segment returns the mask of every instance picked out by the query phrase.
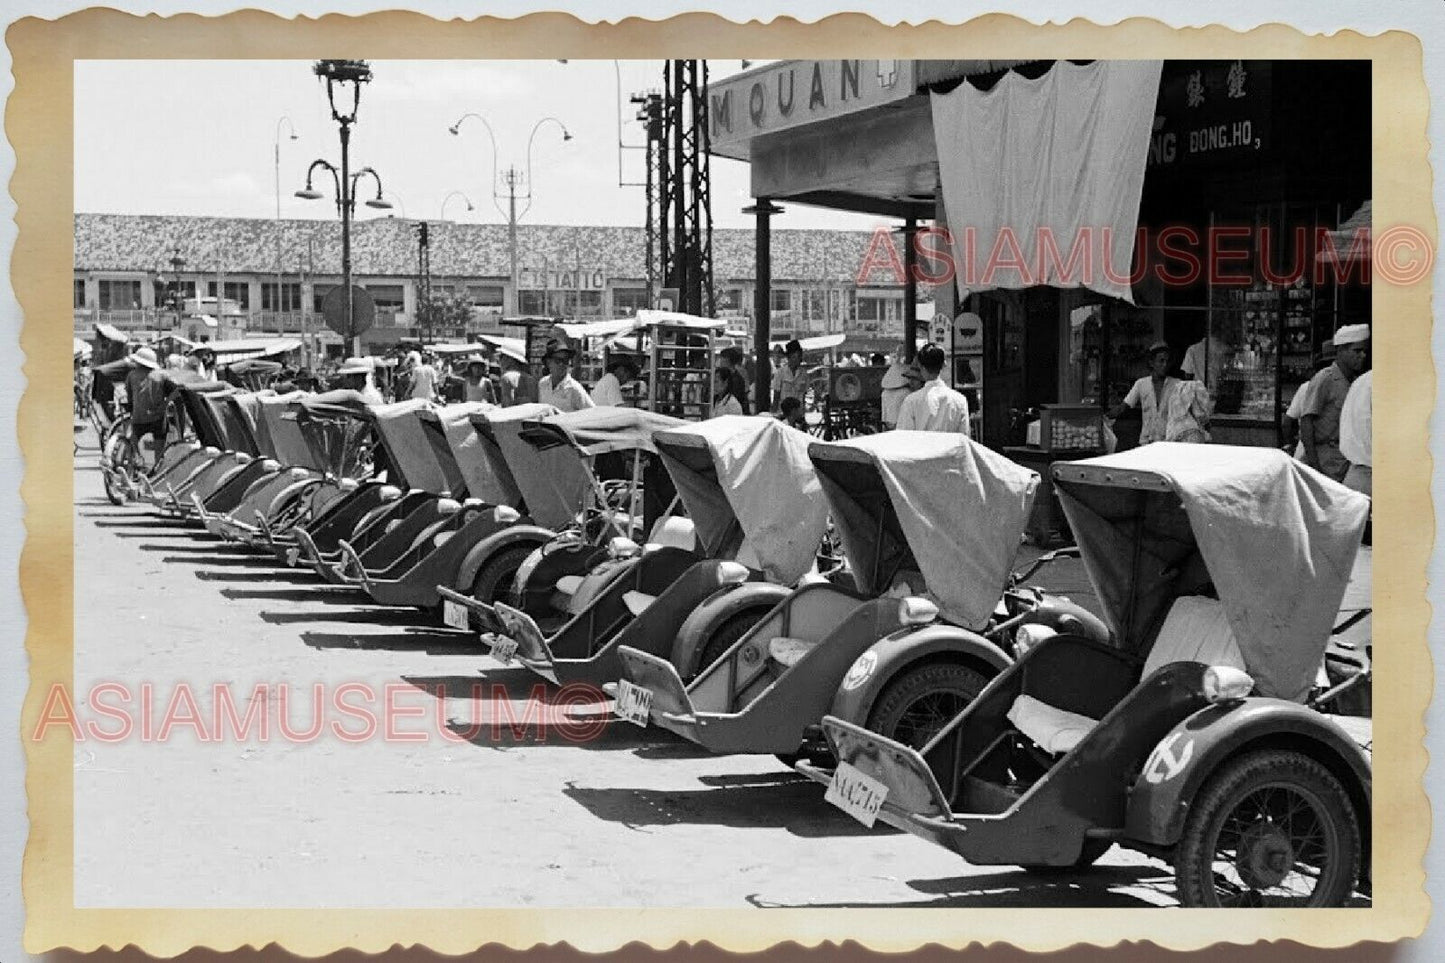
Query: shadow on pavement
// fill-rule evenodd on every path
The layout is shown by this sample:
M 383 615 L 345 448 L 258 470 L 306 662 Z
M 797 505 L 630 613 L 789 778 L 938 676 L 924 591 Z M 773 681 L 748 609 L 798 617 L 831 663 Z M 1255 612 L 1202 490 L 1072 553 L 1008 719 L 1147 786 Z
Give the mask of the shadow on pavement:
M 422 652 L 433 655 L 456 655 L 475 654 L 475 643 L 469 643 L 459 634 L 430 630 L 419 630 L 410 632 L 390 633 L 345 633 L 301 632 L 301 639 L 309 647 L 319 649 L 384 650 L 403 652 Z
M 255 548 L 241 544 L 222 541 L 216 541 L 211 543 L 194 545 L 154 543 L 141 544 L 136 547 L 142 551 L 153 552 L 211 553 L 223 551 L 244 552 L 252 556 L 259 557 Z
M 1166 871 L 1154 866 L 1120 866 L 1066 871 L 1067 875 L 1043 876 L 1016 869 L 943 879 L 906 881 L 909 887 L 922 894 L 937 896 L 930 899 L 883 901 L 809 902 L 797 903 L 766 900 L 755 894 L 746 898 L 752 906 L 768 908 L 1127 908 L 1156 907 L 1173 897 L 1173 878 Z M 1126 887 L 1157 894 L 1158 899 L 1148 899 L 1143 893 L 1127 891 Z
M 687 790 L 658 790 L 635 788 L 583 788 L 569 783 L 562 791 L 597 818 L 638 829 L 654 826 L 706 825 L 736 828 L 780 828 L 798 837 L 809 838 L 864 835 L 874 832 L 824 801 L 822 788 L 800 775 L 792 782 Z
M 198 570 L 194 572 L 196 578 L 208 581 L 258 582 L 279 582 L 296 584 L 316 581 L 316 574 L 308 570 L 304 571 L 284 567 L 277 568 L 273 566 L 270 570 L 262 572 L 241 572 Z
M 173 555 L 161 557 L 160 561 L 170 563 L 188 563 L 196 565 L 205 565 L 279 569 L 285 571 L 291 570 L 284 562 L 269 555 L 253 555 L 227 556 Z
M 337 611 L 313 611 L 291 612 L 261 611 L 260 618 L 265 622 L 276 625 L 312 623 L 317 622 L 369 624 L 391 626 L 408 626 L 417 624 L 419 613 L 390 607 L 369 609 L 352 609 Z M 303 601 L 312 599 L 310 595 L 297 598 Z M 348 598 L 355 602 L 357 596 L 349 593 Z
M 365 597 L 360 589 L 326 584 L 292 588 L 254 589 L 227 588 L 219 590 L 222 596 L 231 600 L 249 600 L 315 602 L 320 604 L 356 606 Z

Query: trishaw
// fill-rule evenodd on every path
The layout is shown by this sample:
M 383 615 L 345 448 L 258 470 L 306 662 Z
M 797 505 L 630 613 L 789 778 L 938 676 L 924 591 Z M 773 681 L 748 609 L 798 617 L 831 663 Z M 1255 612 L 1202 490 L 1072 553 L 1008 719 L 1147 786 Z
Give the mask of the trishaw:
M 705 559 L 678 547 L 650 545 L 589 598 L 589 603 L 548 638 L 528 615 L 498 603 L 490 623 L 499 625 L 491 639 L 493 655 L 505 662 L 513 658 L 553 682 L 611 683 L 622 675 L 619 651 L 623 645 L 678 661 L 679 670 L 689 677 L 769 611 L 812 569 L 826 522 L 826 510 L 806 455 L 808 436 L 771 418 L 728 416 L 657 432 L 652 439 L 693 521 Z
M 190 422 L 199 437 L 210 435 L 214 439 L 211 443 L 185 453 L 181 463 L 146 482 L 150 501 L 168 514 L 187 515 L 193 508 L 192 495 L 203 498 L 238 474 L 254 479 L 265 470 L 264 459 L 253 416 L 254 395 L 219 381 L 179 383 L 172 393 L 172 403 L 184 407 L 181 420 Z M 167 455 L 185 448 L 173 444 L 166 447 Z
M 455 447 L 440 418 L 429 419 L 421 428 L 431 440 L 446 448 L 457 480 L 446 483 L 459 485 L 463 496 L 472 497 L 466 482 L 467 472 L 476 473 L 486 466 L 492 479 L 505 472 L 504 481 L 489 484 L 504 501 L 489 502 L 484 498 L 475 498 L 467 513 L 469 517 L 484 504 L 507 508 L 513 522 L 520 521 L 523 508 L 514 483 L 507 483 L 514 476 L 497 441 L 518 430 L 523 418 L 556 413 L 555 407 L 541 405 L 525 405 L 507 409 L 470 405 L 464 415 L 479 445 Z M 311 554 L 328 569 L 322 573 L 332 581 L 361 585 L 394 582 L 418 560 L 416 538 L 422 529 L 413 524 L 398 524 L 425 495 L 415 488 L 404 495 L 400 506 L 377 524 L 360 525 L 353 533 L 335 539 L 335 552 Z M 434 593 L 436 581 L 415 585 L 415 590 L 424 594 Z M 404 463 L 397 467 L 405 474 L 412 457 L 403 454 Z M 313 541 L 326 534 L 312 530 L 307 533 Z M 458 542 L 451 551 L 465 545 L 471 550 L 477 543 Z M 444 413 L 463 406 L 445 406 Z M 434 513 L 429 523 L 438 520 Z M 449 412 L 448 420 L 457 417 Z
M 601 407 L 524 422 L 515 440 L 529 448 L 550 467 L 539 483 L 552 488 L 559 502 L 568 505 L 572 518 L 546 539 L 542 531 L 506 533 L 509 546 L 531 540 L 534 547 L 513 567 L 514 575 L 501 582 L 493 574 L 472 583 L 472 597 L 483 602 L 504 601 L 515 604 L 550 632 L 585 607 L 593 596 L 633 563 L 646 542 L 692 552 L 695 545 L 691 520 L 672 515 L 678 499 L 671 479 L 657 459 L 654 433 L 684 424 L 676 418 L 629 407 Z M 489 546 L 487 567 L 490 574 L 504 567 Z
M 230 511 L 222 515 L 200 510 L 199 499 L 192 500 L 208 531 L 228 539 L 269 548 L 277 533 L 324 509 L 326 505 L 360 486 L 360 479 L 370 477 L 376 468 L 373 453 L 377 439 L 371 407 L 359 392 L 341 389 L 302 397 L 291 403 L 279 417 L 295 422 L 309 452 L 308 464 L 287 466 L 252 483 Z
M 850 565 L 853 585 L 824 580 L 797 588 L 687 684 L 674 663 L 632 648 L 620 649 L 624 679 L 618 686 L 618 715 L 644 725 L 649 721 L 716 752 L 773 753 L 788 760 L 825 751 L 819 723 L 829 712 L 916 745 L 975 697 L 989 680 L 1010 663 L 1014 636 L 1024 627 L 1065 625 L 1101 638 L 1108 632 L 1094 616 L 1067 600 L 1020 588 L 1009 572 L 1038 481 L 1037 475 L 959 434 L 892 432 L 835 443 L 813 442 L 807 449 Z
M 432 613 L 441 603 L 437 585 L 451 583 L 469 556 L 497 534 L 512 527 L 533 524 L 522 515 L 523 502 L 512 475 L 492 437 L 479 435 L 472 420 L 505 411 L 486 404 L 460 404 L 421 412 L 426 432 L 445 448 L 458 475 L 452 482 L 452 498 L 439 501 L 439 515 L 417 532 L 408 523 L 367 541 L 368 530 L 358 530 L 353 537 L 338 542 L 340 560 L 333 568 L 334 579 L 359 584 L 377 603 L 414 606 Z
M 321 574 L 333 582 L 358 582 L 340 571 L 351 557 L 376 551 L 373 560 L 391 559 L 405 551 L 418 536 L 442 522 L 452 522 L 468 496 L 462 474 L 435 421 L 433 404 L 420 398 L 374 406 L 358 416 L 369 420 L 373 434 L 371 475 L 323 509 L 297 521 L 288 531 L 273 533 L 272 548 L 294 565 L 302 557 Z
M 290 466 L 322 471 L 325 466 L 316 460 L 295 420 L 286 420 L 282 417 L 292 403 L 304 396 L 304 392 L 296 391 L 280 394 L 268 390 L 254 393 L 245 404 L 253 410 L 253 428 L 260 456 L 249 464 L 219 479 L 207 493 L 192 492 L 189 500 L 194 514 L 201 519 L 210 514 L 225 514 L 231 512 L 254 483 L 276 476 Z
M 824 732 L 840 763 L 834 773 L 805 763 L 798 768 L 829 787 L 828 797 L 869 824 L 875 818 L 940 844 L 975 864 L 1009 864 L 1037 868 L 1089 865 L 1115 843 L 1166 859 L 1174 865 L 1180 902 L 1189 906 L 1337 906 L 1368 884 L 1371 816 L 1370 720 L 1327 715 L 1341 688 L 1322 689 L 1316 681 L 1366 521 L 1369 501 L 1274 449 L 1158 443 L 1113 455 L 1053 466 L 1053 477 L 1090 577 L 1113 631 L 1113 645 L 1065 632 L 1037 642 L 922 747 L 916 749 L 830 716 Z

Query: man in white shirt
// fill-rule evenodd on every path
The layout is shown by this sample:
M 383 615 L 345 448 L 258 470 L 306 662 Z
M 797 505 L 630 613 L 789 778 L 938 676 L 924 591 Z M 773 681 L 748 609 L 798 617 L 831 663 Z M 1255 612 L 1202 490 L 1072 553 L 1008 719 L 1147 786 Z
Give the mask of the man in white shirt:
M 414 399 L 434 400 L 437 380 L 437 372 L 431 365 L 424 363 L 419 352 L 413 351 L 408 354 L 408 371 L 410 378 L 410 397 Z
M 574 356 L 574 350 L 556 339 L 548 343 L 544 358 L 549 373 L 539 384 L 539 402 L 549 404 L 564 412 L 576 411 L 596 406 L 593 400 L 571 374 L 571 363 Z
M 1187 348 L 1180 367 L 1184 373 L 1192 376 L 1194 380 L 1202 382 L 1211 392 L 1216 390 L 1220 374 L 1224 366 L 1233 353 L 1229 345 L 1217 337 L 1211 336 L 1200 340 Z
M 1346 486 L 1372 497 L 1372 370 L 1358 376 L 1350 385 L 1340 414 L 1339 431 L 1339 450 L 1350 464 L 1343 481 Z
M 626 403 L 622 391 L 622 384 L 634 380 L 637 374 L 635 363 L 630 357 L 621 357 L 614 361 L 609 370 L 598 379 L 591 392 L 591 399 L 596 406 L 621 406 Z
M 922 384 L 922 375 L 915 363 L 899 360 L 887 369 L 881 381 L 881 416 L 885 430 L 891 430 L 896 427 L 902 402 Z
M 900 406 L 897 425 L 898 430 L 917 430 L 971 434 L 968 404 L 964 396 L 942 382 L 941 373 L 946 359 L 943 351 L 938 345 L 928 344 L 918 350 L 917 362 L 926 380 L 920 389 L 908 395 Z

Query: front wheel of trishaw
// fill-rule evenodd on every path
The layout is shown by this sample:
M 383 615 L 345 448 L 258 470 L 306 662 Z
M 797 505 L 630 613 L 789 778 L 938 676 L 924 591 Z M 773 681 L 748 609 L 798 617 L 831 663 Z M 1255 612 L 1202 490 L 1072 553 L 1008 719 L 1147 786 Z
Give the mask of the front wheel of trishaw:
M 1246 754 L 1226 762 L 1201 790 L 1191 810 L 1174 860 L 1180 902 L 1186 906 L 1221 907 L 1317 907 L 1342 905 L 1353 891 L 1361 854 L 1361 836 L 1355 809 L 1345 789 L 1330 771 L 1310 757 L 1293 751 L 1260 751 Z
M 513 584 L 517 571 L 534 550 L 536 546 L 530 542 L 507 547 L 497 552 L 482 565 L 473 582 L 470 594 L 473 599 L 490 604 L 498 602 L 513 603 Z

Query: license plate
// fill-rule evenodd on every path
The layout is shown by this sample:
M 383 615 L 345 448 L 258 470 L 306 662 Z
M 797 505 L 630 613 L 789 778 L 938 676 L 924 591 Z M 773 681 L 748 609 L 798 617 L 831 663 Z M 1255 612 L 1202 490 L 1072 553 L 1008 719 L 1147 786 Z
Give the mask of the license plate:
M 467 607 L 457 602 L 448 599 L 443 601 L 443 621 L 446 626 L 455 629 L 466 630 L 470 628 L 469 611 Z
M 285 560 L 288 567 L 295 567 L 298 561 L 300 552 L 299 547 L 290 547 L 286 553 Z
M 493 658 L 504 665 L 510 664 L 514 659 L 518 646 L 515 639 L 503 636 L 494 636 L 490 653 Z
M 872 827 L 888 792 L 887 786 L 845 762 L 839 762 L 825 795 L 825 800 L 841 809 L 867 827 Z
M 622 679 L 618 684 L 614 711 L 617 717 L 643 727 L 648 725 L 653 692 Z

